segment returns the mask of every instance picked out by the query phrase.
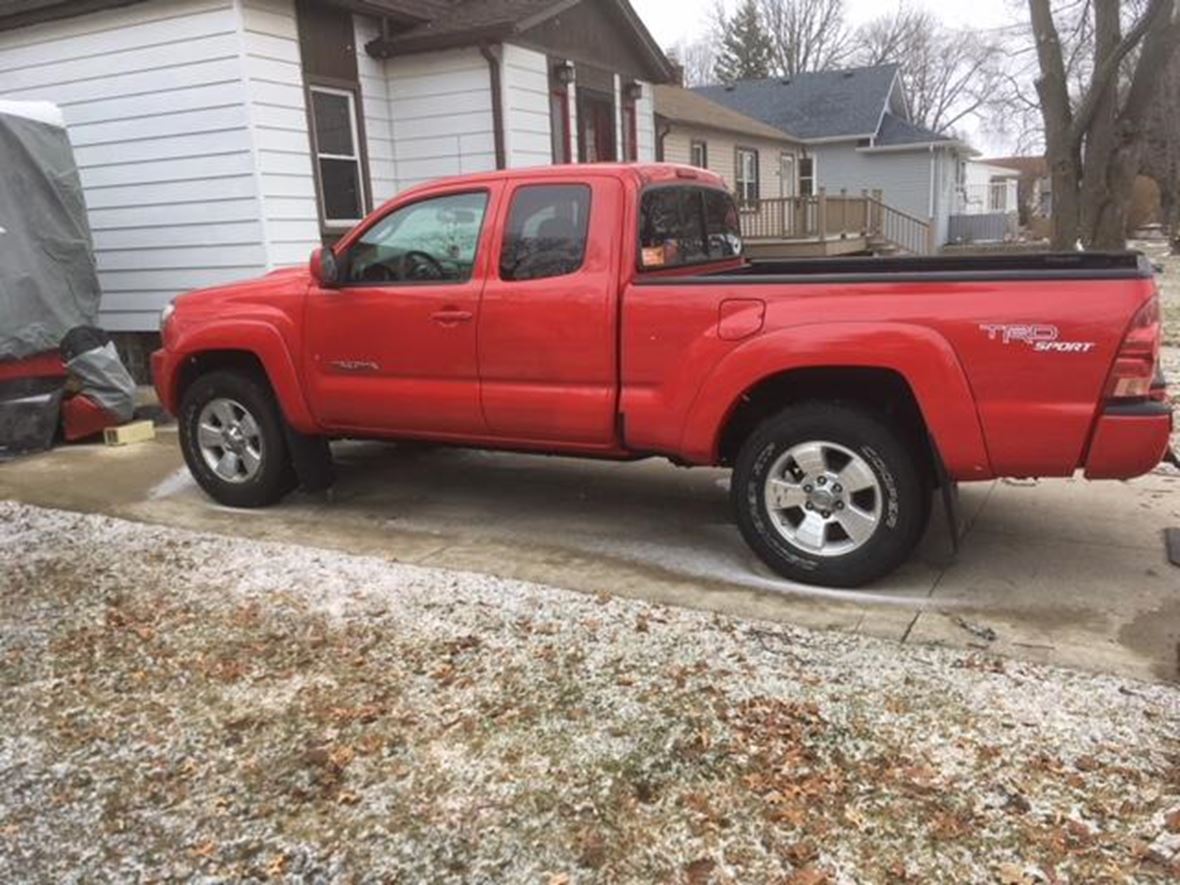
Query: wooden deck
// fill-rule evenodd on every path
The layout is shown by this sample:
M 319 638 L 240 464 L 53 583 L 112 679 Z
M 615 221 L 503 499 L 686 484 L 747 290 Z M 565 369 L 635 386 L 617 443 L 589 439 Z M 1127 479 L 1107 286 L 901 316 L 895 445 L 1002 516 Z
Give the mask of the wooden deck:
M 842 255 L 865 251 L 919 254 L 934 253 L 934 229 L 930 221 L 911 216 L 885 204 L 879 191 L 863 191 L 860 196 L 851 196 L 842 190 L 838 195 L 830 195 L 822 188 L 814 195 L 765 199 L 740 207 L 740 219 L 746 254 L 754 258 L 775 258 Z

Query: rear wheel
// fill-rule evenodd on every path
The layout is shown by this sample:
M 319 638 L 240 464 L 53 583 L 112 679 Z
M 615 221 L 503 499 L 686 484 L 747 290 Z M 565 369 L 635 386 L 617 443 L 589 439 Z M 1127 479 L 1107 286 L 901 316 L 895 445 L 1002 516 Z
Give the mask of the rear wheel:
M 785 577 L 803 582 L 839 587 L 856 587 L 891 572 L 907 558 L 920 538 L 929 515 L 930 488 L 920 455 L 907 448 L 903 436 L 867 409 L 835 404 L 806 403 L 790 407 L 764 422 L 744 444 L 735 463 L 732 492 L 738 525 L 748 544 L 774 570 Z
M 295 486 L 296 481 L 280 416 L 269 387 L 256 377 L 233 371 L 216 371 L 200 377 L 186 391 L 182 400 L 179 425 L 181 446 L 188 467 L 200 486 L 217 501 L 230 506 L 252 508 L 275 503 Z

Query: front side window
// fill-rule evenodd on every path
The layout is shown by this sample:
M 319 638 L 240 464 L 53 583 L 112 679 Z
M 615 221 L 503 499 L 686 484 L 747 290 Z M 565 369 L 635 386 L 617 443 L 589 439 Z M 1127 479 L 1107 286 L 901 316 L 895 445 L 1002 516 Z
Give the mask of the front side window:
M 465 282 L 471 277 L 488 200 L 487 192 L 472 192 L 430 198 L 396 209 L 363 234 L 347 255 L 345 282 L 353 284 L 379 284 L 453 282 Z
M 744 205 L 749 205 L 757 202 L 759 195 L 759 173 L 758 152 L 751 149 L 738 148 L 736 152 L 736 189 L 739 202 Z
M 643 195 L 640 213 L 640 267 L 649 270 L 721 260 L 741 256 L 742 246 L 737 210 L 731 196 L 724 191 L 687 186 L 653 188 Z
M 326 224 L 330 226 L 349 226 L 358 222 L 365 214 L 356 112 L 355 95 L 348 91 L 310 86 L 314 143 L 318 173 L 321 210 Z
M 520 187 L 514 194 L 501 249 L 500 274 L 502 280 L 532 280 L 566 275 L 577 271 L 583 264 L 588 233 L 591 190 L 587 185 L 541 185 Z
M 708 158 L 707 143 L 702 140 L 693 140 L 690 146 L 690 162 L 693 166 L 704 169 L 708 167 Z

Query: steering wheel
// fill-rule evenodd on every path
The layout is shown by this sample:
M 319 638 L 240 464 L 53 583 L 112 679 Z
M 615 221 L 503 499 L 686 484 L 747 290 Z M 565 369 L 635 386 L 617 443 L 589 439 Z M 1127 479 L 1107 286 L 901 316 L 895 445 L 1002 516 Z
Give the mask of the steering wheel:
M 404 253 L 398 261 L 397 269 L 399 278 L 403 280 L 440 280 L 445 278 L 445 272 L 442 266 L 433 256 L 421 251 L 412 250 Z

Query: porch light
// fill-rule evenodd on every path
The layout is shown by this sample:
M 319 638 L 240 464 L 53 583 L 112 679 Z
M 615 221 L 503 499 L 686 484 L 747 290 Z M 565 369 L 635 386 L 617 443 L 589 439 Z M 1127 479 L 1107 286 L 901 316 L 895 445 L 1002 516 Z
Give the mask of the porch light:
M 622 90 L 624 97 L 630 101 L 638 101 L 642 96 L 643 90 L 642 85 L 638 82 L 632 81 L 625 85 Z
M 554 65 L 553 72 L 554 78 L 556 82 L 563 86 L 567 86 L 574 82 L 575 76 L 575 68 L 573 63 L 569 61 L 562 61 Z

